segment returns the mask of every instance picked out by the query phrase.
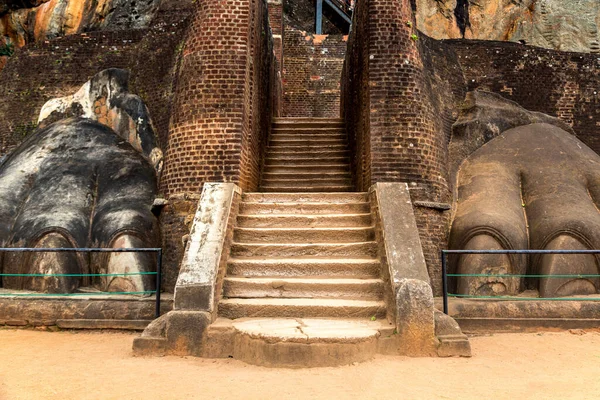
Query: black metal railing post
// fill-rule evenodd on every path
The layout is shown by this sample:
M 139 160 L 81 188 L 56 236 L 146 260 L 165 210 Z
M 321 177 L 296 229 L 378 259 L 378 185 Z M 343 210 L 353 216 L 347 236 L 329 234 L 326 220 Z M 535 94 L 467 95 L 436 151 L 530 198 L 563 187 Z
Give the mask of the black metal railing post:
M 161 287 L 162 265 L 162 249 L 159 249 L 157 255 L 158 259 L 157 260 L 157 264 L 156 287 L 156 299 L 155 318 L 160 318 L 161 296 Z
M 446 254 L 445 250 L 441 251 L 442 273 L 443 298 L 443 310 L 444 314 L 448 315 L 448 294 L 447 275 L 447 271 Z

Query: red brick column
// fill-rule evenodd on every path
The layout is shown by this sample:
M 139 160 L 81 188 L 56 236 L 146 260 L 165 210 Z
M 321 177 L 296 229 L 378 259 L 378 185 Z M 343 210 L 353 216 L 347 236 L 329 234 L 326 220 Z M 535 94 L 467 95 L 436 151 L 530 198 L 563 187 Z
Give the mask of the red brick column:
M 410 1 L 368 0 L 369 8 L 369 67 L 371 154 L 371 177 L 373 182 L 408 182 L 412 190 L 413 198 L 434 201 L 447 201 L 449 196 L 447 177 L 447 161 L 445 137 L 437 121 L 439 117 L 433 109 L 427 86 L 427 74 L 422 61 L 418 34 Z
M 273 38 L 275 56 L 280 66 L 280 72 L 283 65 L 283 45 L 284 35 L 283 12 L 284 0 L 268 0 L 269 17 Z
M 248 36 L 250 11 L 250 0 L 197 0 L 195 12 L 184 47 L 171 121 L 163 182 L 165 192 L 169 195 L 188 193 L 198 194 L 204 182 L 237 182 L 240 177 L 240 158 L 244 105 L 244 98 L 249 40 Z

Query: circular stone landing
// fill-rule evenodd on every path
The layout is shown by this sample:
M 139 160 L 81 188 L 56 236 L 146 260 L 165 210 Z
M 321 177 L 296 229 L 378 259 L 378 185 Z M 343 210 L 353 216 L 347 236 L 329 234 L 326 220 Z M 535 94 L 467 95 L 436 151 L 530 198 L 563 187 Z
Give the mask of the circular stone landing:
M 298 319 L 251 319 L 232 322 L 236 332 L 234 342 L 234 357 L 251 364 L 274 367 L 315 367 L 336 366 L 369 360 L 377 353 L 377 342 L 381 329 L 387 326 L 386 322 L 355 320 Z

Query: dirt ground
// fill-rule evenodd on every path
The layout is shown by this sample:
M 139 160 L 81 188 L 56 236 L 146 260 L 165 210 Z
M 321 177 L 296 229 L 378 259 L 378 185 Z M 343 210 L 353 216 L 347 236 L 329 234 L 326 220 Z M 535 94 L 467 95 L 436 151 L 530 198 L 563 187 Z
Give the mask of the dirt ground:
M 187 357 L 139 358 L 131 356 L 132 334 L 120 333 L 45 332 L 26 330 L 0 330 L 0 399 L 297 399 L 593 399 L 600 399 L 600 334 L 595 332 L 508 334 L 472 338 L 474 358 L 466 359 L 411 358 L 379 356 L 371 362 L 343 367 L 295 370 L 287 369 L 273 369 L 251 366 L 235 360 L 212 360 Z

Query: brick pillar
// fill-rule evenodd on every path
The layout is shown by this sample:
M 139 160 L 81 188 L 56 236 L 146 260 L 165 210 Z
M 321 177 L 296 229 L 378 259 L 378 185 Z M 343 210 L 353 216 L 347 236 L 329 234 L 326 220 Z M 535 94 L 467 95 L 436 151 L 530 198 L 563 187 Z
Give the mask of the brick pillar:
M 171 120 L 163 183 L 164 192 L 169 196 L 189 193 L 199 195 L 203 182 L 237 182 L 240 177 L 240 155 L 243 128 L 244 98 L 248 51 L 248 37 L 250 10 L 250 0 L 195 0 L 196 7 L 184 48 Z
M 283 10 L 284 0 L 268 0 L 269 17 L 273 38 L 275 56 L 279 65 L 279 72 L 281 72 L 283 67 L 283 59 L 284 55 L 283 50 L 284 28 L 283 19 Z
M 447 201 L 449 194 L 447 178 L 447 162 L 445 137 L 438 122 L 439 117 L 433 109 L 429 94 L 427 73 L 424 69 L 419 42 L 419 33 L 415 28 L 415 21 L 410 0 L 393 1 L 385 0 L 368 0 L 368 38 L 360 38 L 369 41 L 369 64 L 371 177 L 372 182 L 405 182 L 409 184 L 413 199 L 436 201 Z
M 439 295 L 440 269 L 440 250 L 446 246 L 450 213 L 445 211 L 447 201 L 451 199 L 448 182 L 447 146 L 441 113 L 435 111 L 431 87 L 430 73 L 424 65 L 422 56 L 426 50 L 416 30 L 412 0 L 359 0 L 354 15 L 354 24 L 349 42 L 343 81 L 343 110 L 354 155 L 353 164 L 358 190 L 367 190 L 371 184 L 379 182 L 406 182 L 409 186 L 424 253 L 435 293 Z

